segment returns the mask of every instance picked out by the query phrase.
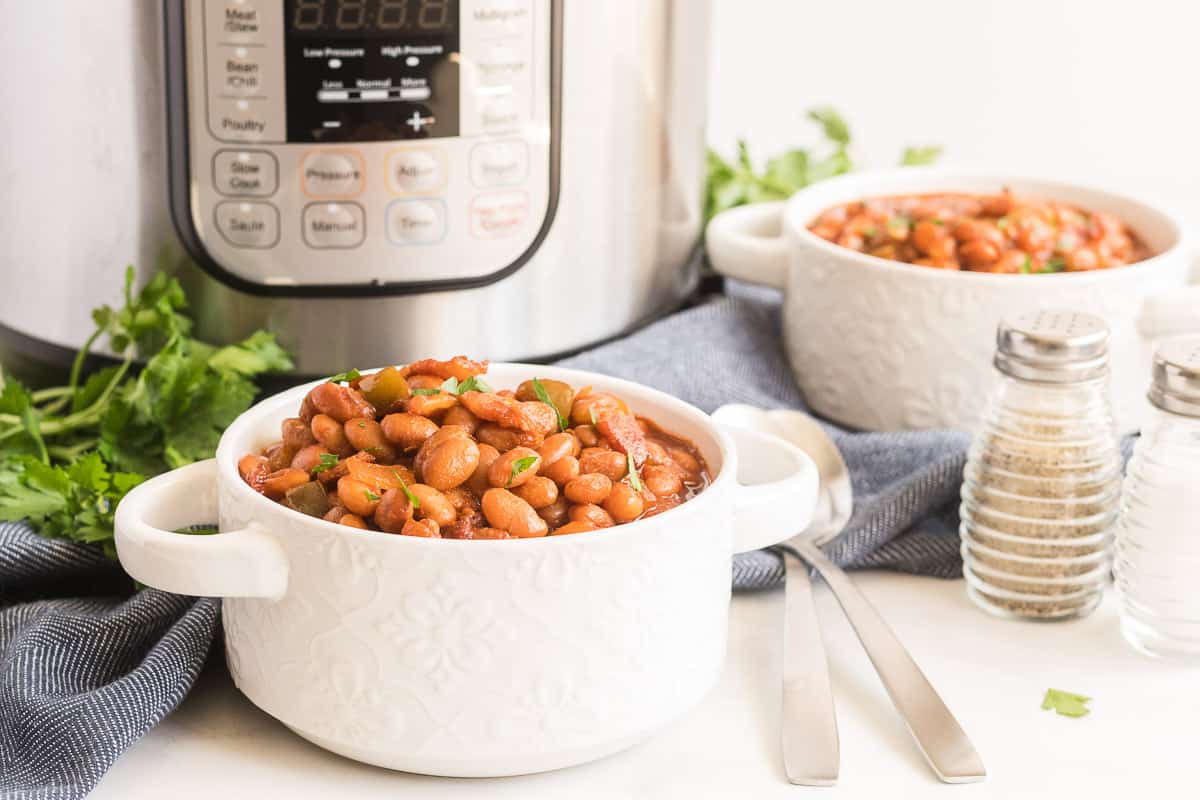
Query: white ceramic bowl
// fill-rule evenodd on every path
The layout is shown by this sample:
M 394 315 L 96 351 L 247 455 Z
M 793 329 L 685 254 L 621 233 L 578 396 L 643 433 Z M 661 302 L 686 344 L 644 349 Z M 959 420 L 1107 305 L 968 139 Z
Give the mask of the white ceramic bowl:
M 1124 428 L 1135 426 L 1143 411 L 1154 339 L 1200 330 L 1200 287 L 1187 287 L 1193 254 L 1182 224 L 1175 216 L 1129 197 L 1067 183 L 942 168 L 908 168 L 890 171 L 854 173 L 810 186 L 785 202 L 751 205 L 725 211 L 710 222 L 706 242 L 712 265 L 725 275 L 784 289 L 784 338 L 796 378 L 812 409 L 830 419 L 861 430 L 893 430 L 944 427 L 974 429 L 986 404 L 997 323 L 1003 318 L 1033 309 L 1054 307 L 1096 313 L 1111 325 L 1114 402 L 1118 423 Z M 1157 255 L 1136 265 L 1095 272 L 1024 276 L 948 271 L 884 260 L 835 245 L 808 231 L 807 225 L 828 207 L 866 197 L 949 191 L 995 193 L 1007 185 L 1019 196 L 1053 199 L 1118 215 Z
M 636 411 L 695 443 L 710 467 L 713 483 L 694 499 L 655 517 L 593 533 L 514 541 L 432 540 L 350 529 L 296 513 L 255 493 L 238 477 L 237 458 L 278 438 L 281 420 L 295 414 L 310 383 L 267 399 L 238 418 L 222 437 L 215 459 L 158 476 L 129 493 L 116 512 L 116 542 L 122 565 L 137 581 L 181 594 L 222 596 L 227 661 L 237 686 L 256 705 L 321 747 L 364 762 L 407 771 L 448 776 L 496 776 L 543 771 L 599 758 L 639 741 L 695 705 L 716 682 L 724 658 L 732 553 L 774 544 L 805 528 L 812 514 L 819 479 L 808 456 L 776 437 L 719 426 L 698 409 L 658 391 L 605 376 L 549 367 L 493 364 L 487 378 L 496 387 L 511 387 L 534 375 L 617 393 Z M 221 535 L 187 536 L 169 531 L 220 517 Z

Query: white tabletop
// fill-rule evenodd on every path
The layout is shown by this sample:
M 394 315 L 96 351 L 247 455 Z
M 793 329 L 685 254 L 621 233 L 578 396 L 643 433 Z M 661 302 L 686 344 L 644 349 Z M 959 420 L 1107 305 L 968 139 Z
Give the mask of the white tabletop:
M 489 780 L 442 779 L 408 775 L 362 765 L 325 752 L 296 737 L 235 691 L 223 667 L 209 669 L 181 708 L 123 755 L 92 796 L 97 800 L 157 800 L 167 793 L 176 800 L 226 798 L 454 798 L 585 800 L 589 798 L 793 798 L 808 793 L 836 794 L 846 800 L 959 795 L 973 799 L 1095 797 L 1176 797 L 1200 778 L 1195 742 L 1200 734 L 1200 670 L 1151 660 L 1129 649 L 1119 634 L 1113 593 L 1090 619 L 1061 623 L 1012 622 L 989 617 L 969 604 L 961 582 L 869 572 L 855 579 L 895 628 L 971 736 L 990 771 L 985 784 L 943 787 L 929 772 L 827 590 L 819 590 L 820 611 L 834 677 L 842 756 L 841 783 L 833 790 L 793 787 L 784 779 L 778 745 L 782 593 L 737 596 L 733 603 L 727 664 L 720 685 L 699 707 L 646 743 L 600 762 L 542 775 Z M 1039 709 L 1048 686 L 1093 696 L 1091 715 L 1076 720 Z

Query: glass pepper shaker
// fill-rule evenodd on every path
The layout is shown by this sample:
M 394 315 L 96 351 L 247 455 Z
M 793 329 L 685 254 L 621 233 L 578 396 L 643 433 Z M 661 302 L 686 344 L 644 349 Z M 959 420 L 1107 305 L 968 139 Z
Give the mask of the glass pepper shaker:
M 1025 314 L 999 324 L 994 364 L 998 376 L 983 423 L 968 454 L 961 497 L 961 545 L 968 596 L 984 610 L 1003 616 L 1049 620 L 1085 616 L 1097 607 L 1109 579 L 1112 534 L 1120 504 L 1121 456 L 1112 414 L 1109 381 L 1109 331 L 1102 318 L 1069 311 L 1044 310 Z
M 1186 337 L 1163 344 L 1155 356 L 1149 399 L 1155 408 L 1129 461 L 1116 537 L 1115 572 L 1123 636 L 1138 649 L 1151 655 L 1200 660 L 1200 521 L 1200 337 Z

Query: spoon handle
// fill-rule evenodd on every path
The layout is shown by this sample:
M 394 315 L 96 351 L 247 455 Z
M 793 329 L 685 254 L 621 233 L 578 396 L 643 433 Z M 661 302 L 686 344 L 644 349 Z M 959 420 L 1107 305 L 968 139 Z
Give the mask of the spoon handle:
M 831 786 L 836 783 L 839 771 L 839 739 L 831 683 L 807 564 L 785 550 L 782 554 L 786 565 L 785 602 L 785 631 L 783 661 L 782 746 L 785 771 L 791 783 L 808 786 Z
M 844 572 L 809 541 L 792 542 L 797 552 L 820 574 L 832 591 L 849 619 L 891 699 L 903 718 L 926 759 L 940 780 L 947 783 L 965 783 L 983 780 L 987 774 L 981 759 L 961 727 L 910 655 L 884 620 Z

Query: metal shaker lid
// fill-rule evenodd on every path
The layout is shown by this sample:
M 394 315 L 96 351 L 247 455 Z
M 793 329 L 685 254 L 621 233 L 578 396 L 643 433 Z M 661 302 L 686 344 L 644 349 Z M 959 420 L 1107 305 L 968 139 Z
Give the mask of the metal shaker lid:
M 1153 363 L 1153 382 L 1148 394 L 1150 401 L 1156 406 L 1167 411 L 1183 415 L 1200 417 L 1200 336 L 1190 336 L 1171 340 L 1161 345 L 1155 355 Z
M 1065 310 L 1040 310 L 1019 315 L 1001 322 L 997 331 L 997 350 L 993 364 L 1003 373 L 1026 380 L 1055 383 L 1069 383 L 1089 380 L 1107 375 L 1108 361 L 1109 330 L 1103 319 L 1090 314 Z

